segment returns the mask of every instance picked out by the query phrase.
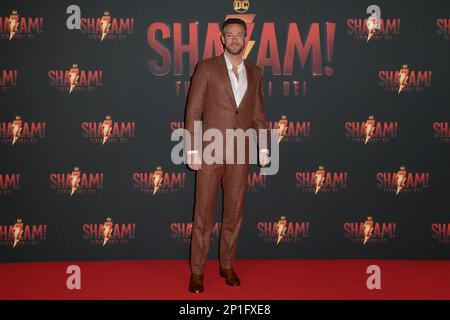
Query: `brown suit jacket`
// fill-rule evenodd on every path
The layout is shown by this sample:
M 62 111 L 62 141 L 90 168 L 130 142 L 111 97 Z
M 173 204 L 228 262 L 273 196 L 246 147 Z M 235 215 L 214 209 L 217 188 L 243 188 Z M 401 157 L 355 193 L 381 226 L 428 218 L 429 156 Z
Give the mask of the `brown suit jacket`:
M 185 128 L 190 132 L 192 137 L 190 150 L 194 149 L 194 121 L 202 121 L 203 132 L 210 128 L 216 128 L 222 131 L 225 144 L 225 129 L 243 129 L 244 131 L 250 128 L 254 128 L 258 134 L 258 129 L 267 129 L 265 108 L 264 108 L 262 88 L 262 73 L 261 68 L 245 59 L 244 62 L 247 78 L 247 89 L 238 109 L 235 101 L 224 56 L 224 52 L 218 56 L 199 61 L 192 76 L 187 102 L 185 124 Z M 266 148 L 269 149 L 268 143 L 270 135 L 268 133 L 268 140 L 262 139 L 257 141 L 260 149 Z M 210 142 L 203 142 L 203 148 Z M 222 153 L 225 154 L 225 148 Z

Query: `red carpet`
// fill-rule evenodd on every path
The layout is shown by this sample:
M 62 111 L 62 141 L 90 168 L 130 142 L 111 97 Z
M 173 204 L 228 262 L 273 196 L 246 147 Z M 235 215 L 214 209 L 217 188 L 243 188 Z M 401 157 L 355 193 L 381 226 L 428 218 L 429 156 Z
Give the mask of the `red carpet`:
M 153 261 L 70 262 L 34 263 L 0 263 L 0 300 L 21 299 L 168 299 L 174 300 L 185 299 L 203 300 L 227 299 L 238 300 L 242 299 L 251 300 L 268 299 L 272 300 L 325 299 L 450 299 L 450 261 L 384 260 L 238 260 L 235 264 L 235 270 L 241 278 L 241 287 L 227 287 L 218 274 L 218 262 L 214 260 L 208 261 L 205 274 L 205 292 L 199 295 L 194 295 L 188 292 L 189 266 L 187 260 L 159 260 Z M 68 290 L 65 282 L 69 276 L 65 271 L 71 263 L 81 267 L 81 290 Z M 369 276 L 366 272 L 367 267 L 374 264 L 381 268 L 381 290 L 369 290 L 366 285 L 366 281 Z

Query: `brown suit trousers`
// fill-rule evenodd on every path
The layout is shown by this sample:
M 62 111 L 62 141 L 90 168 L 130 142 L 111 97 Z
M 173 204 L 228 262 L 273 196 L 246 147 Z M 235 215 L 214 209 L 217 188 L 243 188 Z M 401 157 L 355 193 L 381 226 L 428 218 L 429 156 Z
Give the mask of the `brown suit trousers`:
M 220 237 L 219 261 L 222 268 L 231 268 L 236 255 L 237 241 L 243 217 L 243 213 L 249 168 L 248 153 L 246 151 L 246 162 L 242 164 L 226 164 L 224 158 L 228 156 L 224 145 L 222 164 L 210 164 L 202 163 L 202 169 L 198 170 L 196 174 L 195 204 L 191 243 L 191 251 L 190 258 L 191 272 L 195 274 L 203 274 L 211 242 L 211 235 L 215 222 L 217 199 L 219 188 L 223 186 L 223 212 Z M 260 68 L 244 59 L 247 78 L 247 90 L 238 108 L 236 104 L 223 54 L 198 62 L 191 80 L 186 112 L 185 127 L 193 136 L 194 132 L 194 121 L 202 121 L 203 131 L 212 128 L 218 129 L 225 135 L 225 129 L 266 129 L 266 116 L 263 103 L 262 84 L 262 73 Z M 207 142 L 197 141 L 192 137 L 186 148 L 191 150 L 200 145 L 204 148 Z M 269 147 L 266 141 L 257 141 L 260 149 Z

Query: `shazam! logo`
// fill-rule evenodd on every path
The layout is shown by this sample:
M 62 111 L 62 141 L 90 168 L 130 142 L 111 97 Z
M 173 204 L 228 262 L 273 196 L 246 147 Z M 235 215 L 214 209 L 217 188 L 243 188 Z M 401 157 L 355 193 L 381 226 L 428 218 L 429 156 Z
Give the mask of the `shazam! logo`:
M 133 186 L 141 192 L 145 194 L 150 193 L 155 196 L 156 193 L 173 193 L 185 188 L 186 184 L 186 172 L 177 172 L 167 171 L 163 170 L 161 166 L 157 166 L 153 172 L 133 172 L 132 174 Z
M 345 135 L 347 138 L 351 138 L 352 142 L 357 143 L 367 144 L 382 143 L 386 143 L 391 142 L 391 140 L 398 137 L 398 121 L 377 121 L 373 115 L 370 115 L 367 120 L 363 121 L 348 121 L 344 123 Z
M 108 114 L 102 122 L 86 121 L 81 123 L 82 134 L 83 138 L 85 138 L 91 143 L 99 144 L 103 145 L 107 144 L 126 143 L 130 142 L 130 138 L 131 139 L 135 138 L 135 134 L 136 124 L 134 121 L 114 121 Z
M 432 83 L 432 70 L 411 70 L 407 64 L 403 64 L 402 68 L 399 70 L 380 70 L 378 73 L 379 82 L 379 86 L 385 88 L 386 92 L 401 94 L 402 93 L 419 93 L 423 92 L 426 88 L 431 87 Z
M 87 172 L 81 171 L 79 167 L 75 167 L 70 173 L 50 173 L 50 185 L 51 189 L 56 191 L 58 195 L 59 194 L 69 195 L 71 197 L 75 195 L 86 195 L 84 194 L 92 195 L 97 193 L 97 191 L 103 189 L 103 183 L 104 173 L 100 172 Z
M 22 247 L 36 247 L 40 245 L 40 242 L 46 240 L 47 228 L 47 224 L 34 225 L 36 224 L 28 225 L 30 224 L 25 224 L 24 220 L 19 218 L 13 225 L 0 225 L 0 246 L 7 247 L 15 248 Z
M 344 237 L 354 243 L 360 243 L 364 246 L 368 244 L 383 244 L 388 242 L 393 239 L 397 238 L 396 228 L 398 223 L 394 222 L 382 222 L 374 221 L 370 215 L 364 222 L 344 222 Z
M 93 93 L 99 88 L 103 86 L 103 70 L 88 70 L 80 69 L 77 64 L 73 64 L 68 70 L 48 70 L 48 82 L 50 86 L 55 88 L 59 92 L 66 92 L 70 94 L 77 92 L 89 93 Z
M 315 195 L 319 193 L 336 192 L 340 191 L 347 187 L 348 172 L 338 172 L 325 170 L 323 166 L 319 166 L 317 170 L 313 172 L 308 172 L 300 171 L 295 173 L 295 179 L 297 188 L 300 188 L 302 192 L 313 192 Z
M 113 40 L 124 40 L 128 38 L 134 34 L 134 22 L 135 22 L 133 17 L 117 17 L 111 16 L 110 11 L 105 11 L 101 17 L 82 17 L 80 20 L 80 27 L 81 33 L 87 35 L 88 39 L 95 40 L 102 42 L 106 40 L 110 41 Z
M 8 39 L 9 41 L 13 41 L 17 39 L 34 39 L 39 34 L 43 34 L 43 17 L 24 17 L 20 16 L 17 10 L 12 10 L 12 13 L 8 16 L 0 16 L 0 39 Z
M 276 121 L 268 121 L 267 124 L 268 129 L 273 129 L 277 131 L 278 141 L 279 144 L 286 143 L 299 143 L 303 142 L 310 137 L 311 125 L 311 121 L 300 121 L 296 120 L 288 119 L 286 115 L 282 115 L 280 120 Z
M 103 247 L 113 246 L 120 245 L 125 245 L 129 244 L 130 240 L 136 239 L 136 223 L 120 223 L 114 222 L 111 217 L 107 217 L 103 223 L 97 224 L 85 224 L 82 226 L 83 234 L 84 239 L 89 241 L 90 245 L 97 245 Z
M 378 172 L 376 175 L 377 187 L 387 193 L 392 193 L 396 195 L 402 194 L 415 193 L 421 193 L 429 188 L 430 172 L 410 172 L 406 170 L 405 166 L 401 166 L 399 170 L 395 172 Z
M 16 116 L 14 121 L 6 122 L 0 122 L 0 143 L 5 144 L 10 144 L 13 146 L 17 144 L 31 144 L 36 143 L 42 140 L 46 137 L 46 122 L 33 122 L 23 121 L 20 116 Z
M 381 10 L 379 6 L 375 5 L 372 5 L 367 8 L 367 14 L 370 15 L 366 18 L 350 18 L 346 20 L 347 30 L 347 34 L 353 37 L 354 40 L 363 41 L 367 43 L 375 41 L 387 41 L 397 39 L 400 35 L 401 18 L 381 18 Z
M 330 77 L 334 75 L 334 50 L 336 23 L 322 20 L 309 23 L 290 22 L 286 25 L 277 25 L 273 22 L 257 21 L 256 14 L 248 12 L 250 8 L 250 2 L 241 0 L 232 2 L 235 13 L 226 15 L 223 19 L 234 18 L 240 18 L 247 24 L 247 36 L 243 51 L 243 58 L 247 59 L 254 55 L 256 64 L 264 70 L 264 80 L 262 86 L 265 96 L 307 96 L 310 87 L 310 83 L 323 76 Z M 190 78 L 199 59 L 207 59 L 222 53 L 220 23 L 215 21 L 194 21 L 187 24 L 178 22 L 156 21 L 147 26 L 147 43 L 150 49 L 151 57 L 148 62 L 148 70 L 152 75 L 160 78 L 173 76 L 173 89 L 175 95 L 183 98 L 187 96 L 190 85 Z M 204 39 L 204 43 L 200 43 L 199 39 Z M 282 32 L 276 30 L 287 30 Z
M 192 230 L 193 224 L 192 222 L 173 222 L 169 224 L 170 232 L 170 237 L 174 240 L 179 244 L 189 245 L 192 234 Z M 215 242 L 220 237 L 221 223 L 219 222 L 215 222 L 211 234 L 211 242 Z
M 285 216 L 281 216 L 277 222 L 257 222 L 258 237 L 262 238 L 266 242 L 272 242 L 278 245 L 285 243 L 299 243 L 310 237 L 309 236 L 310 221 L 288 221 Z

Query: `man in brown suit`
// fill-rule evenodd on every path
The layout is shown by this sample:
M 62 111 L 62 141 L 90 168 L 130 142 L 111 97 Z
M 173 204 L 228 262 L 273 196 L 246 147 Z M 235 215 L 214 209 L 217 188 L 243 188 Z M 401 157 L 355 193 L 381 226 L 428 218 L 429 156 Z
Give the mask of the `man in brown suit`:
M 201 121 L 203 131 L 213 128 L 219 130 L 225 138 L 225 129 L 241 129 L 245 131 L 251 128 L 258 130 L 267 128 L 262 92 L 262 70 L 242 57 L 247 29 L 245 22 L 241 19 L 231 18 L 222 23 L 221 38 L 225 52 L 215 57 L 199 61 L 192 77 L 187 103 L 185 127 L 194 137 L 194 122 Z M 208 163 L 202 160 L 202 154 L 198 147 L 207 145 L 192 138 L 188 152 L 188 165 L 192 170 L 196 170 L 197 178 L 195 194 L 195 204 L 191 243 L 190 267 L 191 271 L 189 291 L 199 293 L 203 291 L 204 268 L 210 246 L 218 192 L 222 183 L 224 193 L 223 210 L 220 238 L 220 264 L 219 273 L 228 285 L 239 286 L 240 280 L 233 268 L 233 263 L 236 253 L 238 235 L 242 222 L 247 180 L 249 169 L 249 153 L 247 140 L 245 144 L 245 163 L 236 163 L 237 150 L 233 149 L 234 159 L 226 148 L 211 152 L 227 163 Z M 269 163 L 267 140 L 257 138 L 259 146 L 259 164 L 264 167 Z M 236 141 L 233 137 L 232 146 L 236 149 Z

